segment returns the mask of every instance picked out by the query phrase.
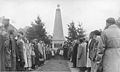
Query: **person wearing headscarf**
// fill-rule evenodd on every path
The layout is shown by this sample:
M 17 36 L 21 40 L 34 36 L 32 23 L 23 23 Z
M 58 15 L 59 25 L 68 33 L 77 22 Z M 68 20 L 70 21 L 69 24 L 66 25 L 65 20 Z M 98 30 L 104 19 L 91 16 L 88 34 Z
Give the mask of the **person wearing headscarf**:
M 117 27 L 116 22 L 114 18 L 109 18 L 106 20 L 106 24 L 107 28 L 103 31 L 101 36 L 104 46 L 105 49 L 102 61 L 103 67 L 103 72 L 120 72 L 120 30 L 118 26 Z
M 44 56 L 43 47 L 42 41 L 39 41 L 38 44 L 38 49 L 42 56 L 43 57 Z

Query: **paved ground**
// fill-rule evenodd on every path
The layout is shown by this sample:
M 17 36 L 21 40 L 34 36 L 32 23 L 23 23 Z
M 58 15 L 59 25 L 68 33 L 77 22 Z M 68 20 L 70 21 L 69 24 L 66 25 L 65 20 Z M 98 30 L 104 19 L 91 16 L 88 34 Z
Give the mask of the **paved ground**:
M 44 72 L 70 72 L 70 69 L 68 65 L 68 61 L 63 59 L 61 56 L 57 56 L 51 59 L 46 61 L 45 63 L 46 64 L 42 66 L 37 69 L 37 71 Z
M 68 66 L 69 66 L 71 72 L 79 72 L 79 69 L 77 68 L 72 68 L 72 64 L 69 60 L 68 62 Z
M 51 59 L 46 61 L 44 65 L 40 67 L 35 71 L 33 71 L 31 72 L 36 72 L 37 71 L 38 72 L 78 72 L 80 71 L 76 68 L 72 68 L 72 63 L 70 61 L 62 59 L 64 58 L 60 56 L 57 56 Z

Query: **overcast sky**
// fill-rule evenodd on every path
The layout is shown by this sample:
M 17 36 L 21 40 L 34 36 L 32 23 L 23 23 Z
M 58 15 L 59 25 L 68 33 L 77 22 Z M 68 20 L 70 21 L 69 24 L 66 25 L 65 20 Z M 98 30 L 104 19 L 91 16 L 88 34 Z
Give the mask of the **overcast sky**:
M 22 28 L 26 26 L 30 26 L 31 22 L 35 20 L 38 15 L 40 16 L 42 20 L 45 24 L 48 34 L 52 34 L 53 32 L 54 25 L 55 13 L 57 6 L 57 4 L 60 4 L 61 12 L 62 16 L 62 20 L 64 32 L 64 35 L 67 35 L 67 24 L 72 23 L 70 22 L 74 21 L 76 25 L 76 27 L 78 23 L 81 22 L 83 23 L 83 26 L 87 33 L 88 33 L 94 30 L 99 29 L 103 29 L 105 26 L 105 20 L 109 17 L 113 17 L 117 19 L 120 15 L 120 0 L 0 0 L 0 17 L 3 16 L 7 17 L 5 18 L 10 18 L 12 21 L 14 26 L 18 29 L 22 27 Z

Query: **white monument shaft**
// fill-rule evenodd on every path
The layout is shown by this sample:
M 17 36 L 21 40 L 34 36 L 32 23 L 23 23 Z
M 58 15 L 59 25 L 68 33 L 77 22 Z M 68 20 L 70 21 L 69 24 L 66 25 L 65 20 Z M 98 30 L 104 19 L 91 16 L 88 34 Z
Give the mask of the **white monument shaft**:
M 54 24 L 54 28 L 53 35 L 52 44 L 52 48 L 56 49 L 62 47 L 63 44 L 65 40 L 63 32 L 62 19 L 61 15 L 61 11 L 59 7 L 60 7 L 58 4 L 56 11 Z

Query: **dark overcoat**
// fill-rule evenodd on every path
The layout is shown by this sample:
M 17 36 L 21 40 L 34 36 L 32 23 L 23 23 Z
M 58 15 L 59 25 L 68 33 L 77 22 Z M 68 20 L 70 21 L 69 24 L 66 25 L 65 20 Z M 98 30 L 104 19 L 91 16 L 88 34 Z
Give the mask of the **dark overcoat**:
M 5 52 L 4 47 L 5 37 L 1 35 L 0 36 L 0 71 L 4 71 L 5 69 Z
M 75 63 L 77 62 L 77 51 L 78 45 L 77 42 L 73 48 L 72 57 L 72 62 Z

